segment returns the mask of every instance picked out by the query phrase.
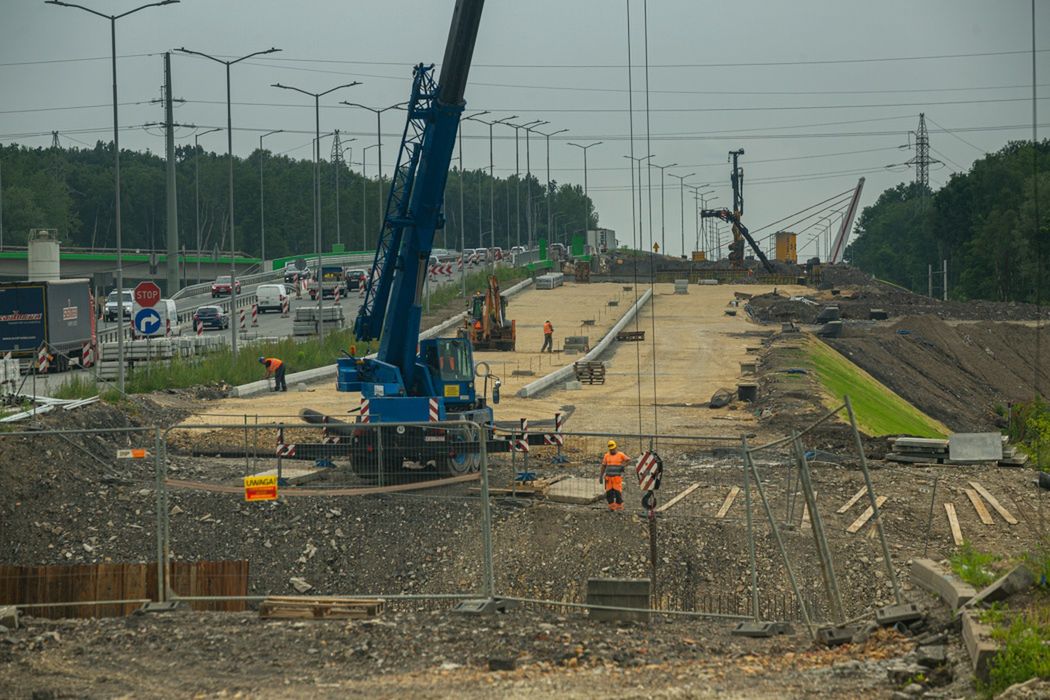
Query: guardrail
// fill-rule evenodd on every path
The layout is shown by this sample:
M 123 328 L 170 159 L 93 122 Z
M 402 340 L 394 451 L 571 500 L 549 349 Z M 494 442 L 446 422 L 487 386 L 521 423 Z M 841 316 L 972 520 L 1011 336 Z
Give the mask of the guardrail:
M 274 279 L 283 278 L 283 271 L 268 271 L 251 274 L 237 276 L 236 278 L 242 285 L 248 285 L 262 283 Z M 189 285 L 180 289 L 174 294 L 170 298 L 174 300 L 190 296 L 195 296 L 206 292 L 210 292 L 212 282 L 205 282 L 199 284 Z

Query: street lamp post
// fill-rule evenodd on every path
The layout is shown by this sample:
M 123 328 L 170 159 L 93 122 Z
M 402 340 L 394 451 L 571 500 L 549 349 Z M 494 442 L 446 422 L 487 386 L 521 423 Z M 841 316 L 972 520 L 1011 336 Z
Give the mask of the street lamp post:
M 651 167 L 661 170 L 661 248 L 667 255 L 666 241 L 665 218 L 665 210 L 664 205 L 665 201 L 664 186 L 664 170 L 671 167 L 675 167 L 679 164 L 673 163 L 662 166 L 650 163 Z
M 522 128 L 543 123 L 542 120 L 535 120 L 521 125 L 510 124 L 509 121 L 503 122 L 509 127 L 514 129 L 515 133 L 515 196 L 516 236 L 516 245 L 520 247 L 521 239 L 521 234 L 520 225 L 521 221 L 520 210 L 520 162 L 519 133 Z
M 708 224 L 709 238 L 713 239 L 714 244 L 713 249 L 715 259 L 718 260 L 718 254 L 721 248 L 720 236 L 720 232 L 717 221 L 712 221 Z M 705 209 L 710 203 L 718 199 L 717 195 L 708 199 L 702 199 L 702 205 Z M 706 195 L 714 191 L 714 190 L 704 193 Z
M 383 108 L 373 108 L 361 104 L 341 101 L 341 104 L 353 107 L 364 109 L 375 113 L 377 121 L 377 140 L 376 144 L 378 148 L 377 154 L 378 168 L 379 210 L 379 224 L 381 229 L 384 225 L 383 185 L 382 180 L 382 155 L 381 142 L 382 138 L 381 125 L 381 116 L 383 112 L 405 106 L 408 102 L 402 102 Z
M 546 180 L 547 180 L 545 197 L 547 201 L 547 235 L 548 239 L 553 239 L 552 229 L 553 225 L 552 214 L 552 199 L 550 169 L 550 137 L 562 133 L 568 132 L 570 129 L 565 128 L 560 130 L 548 133 L 540 132 L 545 138 L 546 144 Z
M 367 152 L 369 149 L 379 147 L 378 143 L 364 147 L 361 151 L 362 185 L 362 249 L 368 251 L 367 236 L 367 218 L 366 214 L 367 206 L 367 178 L 366 174 Z
M 532 205 L 531 169 L 530 146 L 530 134 L 533 133 L 536 127 L 549 124 L 551 122 L 543 120 L 538 122 L 531 126 L 525 128 L 526 134 L 526 175 L 527 197 L 527 215 L 526 219 L 527 227 L 528 246 L 531 251 L 534 242 L 534 213 Z
M 681 226 L 681 253 L 683 260 L 686 256 L 684 230 L 684 196 L 685 180 L 691 177 L 695 176 L 696 172 L 685 175 L 676 175 L 672 172 L 671 176 L 680 179 L 680 204 Z
M 342 168 L 342 154 L 350 150 L 350 158 L 352 161 L 352 145 L 348 145 L 341 149 L 336 159 L 335 166 L 336 219 L 337 244 L 342 244 L 341 235 L 341 218 L 340 195 L 340 172 Z M 351 138 L 346 141 L 348 143 L 358 140 L 355 138 Z
M 495 247 L 495 226 L 494 203 L 495 199 L 494 192 L 495 188 L 493 130 L 495 125 L 504 123 L 512 119 L 518 118 L 516 114 L 493 121 L 487 123 L 489 131 L 489 151 L 490 161 L 489 165 L 490 183 L 490 247 Z M 495 267 L 495 259 L 492 262 L 493 270 Z M 482 247 L 484 243 L 479 241 Z
M 175 50 L 181 53 L 199 56 L 221 64 L 225 66 L 226 83 L 228 160 L 228 215 L 230 230 L 231 279 L 230 284 L 231 291 L 229 308 L 231 317 L 235 314 L 237 294 L 235 233 L 232 136 L 232 110 L 230 70 L 232 65 L 256 56 L 281 51 L 275 48 L 259 51 L 231 60 L 224 60 L 201 52 L 189 50 L 183 47 Z M 237 335 L 238 324 L 231 319 L 230 327 L 231 335 L 231 352 L 235 359 L 238 351 Z
M 641 172 L 642 174 L 641 163 L 653 157 L 653 153 L 648 155 L 636 157 L 629 155 L 624 155 L 623 157 L 637 163 L 638 171 L 638 227 L 637 250 L 642 251 L 644 243 L 644 234 L 642 226 L 642 203 L 641 194 L 642 190 L 641 185 Z M 634 181 L 633 162 L 632 164 L 632 201 L 634 196 L 633 185 Z M 635 226 L 632 220 L 632 229 Z M 632 230 L 632 238 L 635 232 Z
M 462 121 L 473 119 L 481 123 L 487 124 L 482 120 L 476 118 L 490 113 L 487 109 L 469 116 L 461 117 L 460 127 L 457 131 L 458 138 L 459 176 L 459 213 L 460 245 L 461 260 L 465 244 L 465 219 L 464 200 L 465 178 L 463 158 L 462 129 Z M 460 270 L 461 282 L 461 295 L 466 298 L 465 270 Z M 480 213 L 481 209 L 480 196 L 479 191 L 479 242 L 480 244 L 481 232 Z
M 317 247 L 317 268 L 316 272 L 318 303 L 318 317 L 317 324 L 319 341 L 323 341 L 324 336 L 323 317 L 323 290 L 321 277 L 322 257 L 320 182 L 320 142 L 321 136 L 319 126 L 319 101 L 321 97 L 341 89 L 362 84 L 355 80 L 351 83 L 339 85 L 321 92 L 312 92 L 297 87 L 284 85 L 279 83 L 272 84 L 272 87 L 294 91 L 312 97 L 314 101 L 315 110 L 314 169 L 314 215 L 315 243 Z
M 120 159 L 116 54 L 116 20 L 150 7 L 176 4 L 180 0 L 164 0 L 143 5 L 116 15 L 108 15 L 78 4 L 65 2 L 61 0 L 46 0 L 46 4 L 80 9 L 99 17 L 109 20 L 111 31 L 111 57 L 113 120 L 115 229 L 117 254 L 116 271 L 117 294 L 120 312 L 118 325 L 122 327 L 117 335 L 118 351 L 118 389 L 122 394 L 125 389 L 125 364 L 123 318 L 123 260 L 121 214 Z
M 201 250 L 202 246 L 200 220 L 199 213 L 199 137 L 215 131 L 221 131 L 221 128 L 215 128 L 209 129 L 194 135 L 195 150 L 194 155 L 195 183 L 195 213 L 197 264 L 197 284 L 201 284 Z
M 586 240 L 589 227 L 590 205 L 588 183 L 587 150 L 602 143 L 602 140 L 585 145 L 569 142 L 568 145 L 580 148 L 583 153 L 584 177 L 584 218 L 583 235 Z
M 708 235 L 709 227 L 706 221 L 701 216 L 700 235 L 697 241 L 697 249 L 707 252 L 709 247 Z M 701 185 L 697 190 L 697 195 L 700 199 L 700 207 L 701 211 L 707 208 L 707 203 L 705 199 L 706 195 L 711 194 L 716 190 L 711 190 L 700 192 L 699 189 L 708 185 Z
M 260 191 L 260 228 L 261 258 L 263 262 L 263 267 L 265 268 L 266 257 L 265 240 L 265 218 L 264 199 L 263 176 L 263 162 L 264 158 L 263 145 L 263 139 L 267 136 L 283 132 L 283 130 L 272 130 L 259 136 L 259 169 Z

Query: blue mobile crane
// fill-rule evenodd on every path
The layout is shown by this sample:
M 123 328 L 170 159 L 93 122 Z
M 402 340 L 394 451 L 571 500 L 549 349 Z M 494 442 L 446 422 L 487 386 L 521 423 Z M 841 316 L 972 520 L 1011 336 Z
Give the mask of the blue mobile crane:
M 490 439 L 494 416 L 484 393 L 479 397 L 475 388 L 475 368 L 470 341 L 465 338 L 420 339 L 421 302 L 435 231 L 444 226 L 442 207 L 445 185 L 464 103 L 464 94 L 484 0 L 456 0 L 439 79 L 434 81 L 434 65 L 415 65 L 404 131 L 368 284 L 354 327 L 358 341 L 380 340 L 375 358 L 349 356 L 338 359 L 337 390 L 347 392 L 360 392 L 372 427 L 351 429 L 350 452 L 352 469 L 362 477 L 375 478 L 381 473 L 399 474 L 406 463 L 424 464 L 440 474 L 462 474 L 480 467 L 480 439 Z M 436 421 L 464 421 L 463 428 L 402 425 Z M 498 402 L 498 378 L 493 389 L 493 402 Z M 484 436 L 477 434 L 477 426 L 484 426 Z

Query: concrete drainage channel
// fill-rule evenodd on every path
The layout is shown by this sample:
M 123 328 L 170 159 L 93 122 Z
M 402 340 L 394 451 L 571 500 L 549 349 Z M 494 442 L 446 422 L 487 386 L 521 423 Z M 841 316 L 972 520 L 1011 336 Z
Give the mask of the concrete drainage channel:
M 337 364 L 333 364 L 290 374 L 285 378 L 289 384 L 306 383 L 336 376 L 337 370 Z M 420 339 L 426 339 L 440 335 L 449 329 L 461 325 L 466 318 L 466 310 L 420 333 Z M 269 380 L 261 380 L 231 388 L 230 395 L 234 397 L 245 397 L 255 395 L 269 390 L 270 384 Z M 533 284 L 533 279 L 527 279 L 507 289 L 503 296 L 510 297 L 526 289 Z
M 652 295 L 652 288 L 649 288 L 635 303 L 591 350 L 578 361 L 583 362 L 594 361 L 606 351 L 617 335 L 637 314 L 642 307 L 649 301 Z M 520 389 L 517 394 L 520 398 L 530 398 L 575 376 L 573 363 L 562 367 L 528 384 Z

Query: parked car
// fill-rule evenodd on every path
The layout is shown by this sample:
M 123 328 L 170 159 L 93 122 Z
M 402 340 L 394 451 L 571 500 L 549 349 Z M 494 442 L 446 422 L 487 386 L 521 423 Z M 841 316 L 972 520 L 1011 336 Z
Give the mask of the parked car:
M 214 298 L 221 296 L 228 296 L 232 294 L 231 275 L 218 276 L 211 286 L 211 296 Z M 237 279 L 236 286 L 237 295 L 241 293 L 241 283 Z
M 264 313 L 269 310 L 282 311 L 284 302 L 288 297 L 284 284 L 274 283 L 272 284 L 261 284 L 256 288 L 257 304 L 259 313 Z
M 222 330 L 229 328 L 229 317 L 219 306 L 200 306 L 194 313 L 193 317 L 194 327 L 200 324 L 206 329 L 211 328 Z
M 364 287 L 367 277 L 366 271 L 362 269 L 349 269 L 346 274 L 346 286 L 349 291 L 359 290 Z
M 108 295 L 103 314 L 106 321 L 117 321 L 120 314 L 123 307 L 123 318 L 128 319 L 132 318 L 132 313 L 134 301 L 133 290 L 129 289 L 124 289 L 122 302 L 118 301 L 118 292 L 115 290 Z
M 510 250 L 510 255 L 514 255 L 527 252 L 526 247 L 522 246 L 513 246 Z

